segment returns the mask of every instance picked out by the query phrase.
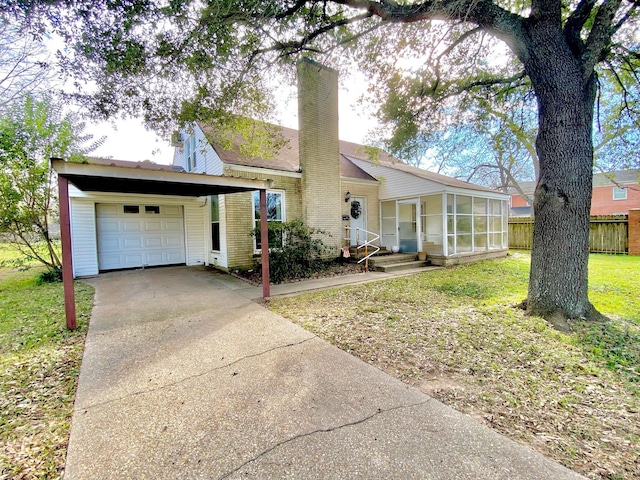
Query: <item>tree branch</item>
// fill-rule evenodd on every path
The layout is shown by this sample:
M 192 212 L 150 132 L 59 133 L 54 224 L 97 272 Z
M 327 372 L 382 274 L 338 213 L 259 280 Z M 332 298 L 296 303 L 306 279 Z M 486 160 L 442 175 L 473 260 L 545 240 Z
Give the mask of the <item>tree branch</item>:
M 524 64 L 528 56 L 525 41 L 528 37 L 524 25 L 525 18 L 502 8 L 490 0 L 427 0 L 421 3 L 411 4 L 399 4 L 392 0 L 331 0 L 336 4 L 348 6 L 357 9 L 367 11 L 389 23 L 412 23 L 427 20 L 458 20 L 475 24 L 505 42 Z
M 278 42 L 269 47 L 256 50 L 252 53 L 251 59 L 252 59 L 259 55 L 269 52 L 280 51 L 282 56 L 305 50 L 311 50 L 306 47 L 312 40 L 321 35 L 341 26 L 345 26 L 372 17 L 372 13 L 368 12 L 350 18 L 338 20 L 325 25 L 314 31 L 305 35 L 302 39 L 285 42 Z M 317 52 L 318 52 L 317 48 L 312 50 Z
M 603 52 L 609 47 L 613 33 L 612 23 L 615 15 L 621 3 L 621 0 L 604 0 L 595 17 L 593 26 L 587 39 L 582 57 L 583 63 L 583 73 L 586 79 L 591 75 L 596 64 L 602 60 Z
M 576 8 L 568 18 L 565 24 L 564 31 L 565 38 L 574 52 L 575 53 L 581 54 L 584 47 L 584 42 L 583 42 L 580 34 L 586 22 L 589 18 L 597 0 L 581 0 Z

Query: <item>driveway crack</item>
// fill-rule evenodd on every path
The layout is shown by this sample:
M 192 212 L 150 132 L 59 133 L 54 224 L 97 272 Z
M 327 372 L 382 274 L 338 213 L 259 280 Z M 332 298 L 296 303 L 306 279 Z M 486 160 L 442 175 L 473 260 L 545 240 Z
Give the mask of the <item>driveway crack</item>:
M 429 398 L 424 401 L 406 405 L 401 405 L 384 409 L 379 408 L 371 414 L 355 421 L 331 427 L 318 429 L 307 433 L 299 434 L 287 439 L 283 440 L 264 450 L 254 457 L 246 461 L 234 469 L 220 477 L 219 480 L 227 479 L 233 474 L 238 472 L 243 468 L 282 446 L 295 441 L 321 433 L 327 433 L 362 424 L 379 415 L 398 410 L 412 408 L 418 406 L 424 405 L 434 400 Z
M 260 352 L 243 356 L 231 362 L 204 371 L 172 382 L 155 387 L 133 392 L 120 397 L 82 407 L 85 412 L 91 409 L 114 403 L 130 398 L 175 386 L 191 380 L 196 379 L 214 372 L 226 369 L 248 359 L 259 357 L 278 350 L 297 346 L 318 338 L 315 334 L 313 336 L 297 342 L 292 342 L 287 344 L 276 346 Z

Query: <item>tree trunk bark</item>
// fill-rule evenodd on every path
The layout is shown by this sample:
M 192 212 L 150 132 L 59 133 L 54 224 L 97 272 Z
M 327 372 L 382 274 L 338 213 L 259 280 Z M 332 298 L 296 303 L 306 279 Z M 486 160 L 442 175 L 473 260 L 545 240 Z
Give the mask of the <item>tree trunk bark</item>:
M 540 170 L 533 206 L 535 215 L 532 256 L 527 304 L 527 311 L 532 314 L 542 316 L 559 328 L 567 329 L 567 318 L 593 318 L 597 313 L 588 300 L 589 225 L 592 188 L 593 150 L 592 137 L 593 113 L 596 90 L 596 77 L 594 73 L 586 76 L 582 70 L 581 61 L 570 51 L 560 31 L 545 36 L 538 33 L 531 37 L 539 39 L 530 51 L 533 55 L 526 67 L 537 96 L 539 112 L 539 129 L 536 141 Z

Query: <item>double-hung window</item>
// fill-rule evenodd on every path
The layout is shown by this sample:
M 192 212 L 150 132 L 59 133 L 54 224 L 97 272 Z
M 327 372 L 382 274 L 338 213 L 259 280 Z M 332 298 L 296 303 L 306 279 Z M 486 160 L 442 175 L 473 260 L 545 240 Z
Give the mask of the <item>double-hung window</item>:
M 219 203 L 219 195 L 214 195 L 210 197 L 211 207 L 211 251 L 221 251 L 220 236 L 220 226 Z
M 615 187 L 613 189 L 613 200 L 626 200 L 627 198 L 627 188 Z
M 185 156 L 187 163 L 187 171 L 191 172 L 195 170 L 197 164 L 196 159 L 196 138 L 195 133 L 188 137 L 186 141 L 184 146 Z
M 284 192 L 280 191 L 267 191 L 266 196 L 267 216 L 267 220 L 270 225 L 277 223 L 281 223 L 285 221 L 284 201 Z M 254 236 L 255 242 L 255 251 L 261 251 L 262 247 L 261 237 L 259 232 L 260 228 L 260 193 L 256 190 L 253 194 L 253 200 L 254 224 L 258 233 Z M 275 232 L 270 231 L 269 236 L 269 248 L 281 248 L 283 239 L 281 235 L 279 235 Z

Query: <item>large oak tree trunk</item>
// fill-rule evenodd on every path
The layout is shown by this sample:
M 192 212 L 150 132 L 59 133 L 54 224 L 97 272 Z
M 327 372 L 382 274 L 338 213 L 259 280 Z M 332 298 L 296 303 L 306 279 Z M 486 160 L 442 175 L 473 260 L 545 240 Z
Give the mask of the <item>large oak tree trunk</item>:
M 540 173 L 534 200 L 534 212 L 535 218 L 532 257 L 527 305 L 528 312 L 545 317 L 559 327 L 566 327 L 565 318 L 591 318 L 596 313 L 588 299 L 589 220 L 592 190 L 593 149 L 592 140 L 593 111 L 596 91 L 596 74 L 584 75 L 580 61 L 569 49 L 559 34 L 537 35 L 542 40 L 530 51 L 534 56 L 526 66 L 537 96 L 539 111 L 539 129 L 536 144 L 540 165 Z

